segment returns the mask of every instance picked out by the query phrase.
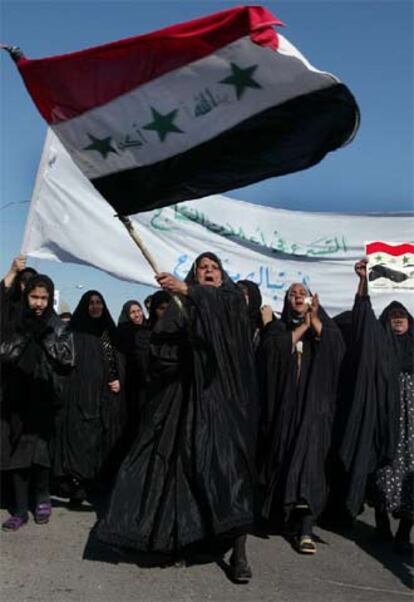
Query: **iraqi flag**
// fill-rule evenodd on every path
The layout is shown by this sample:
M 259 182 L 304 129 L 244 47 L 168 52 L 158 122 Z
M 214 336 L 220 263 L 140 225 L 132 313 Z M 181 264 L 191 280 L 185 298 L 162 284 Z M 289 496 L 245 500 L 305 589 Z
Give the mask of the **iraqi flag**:
M 368 261 L 367 267 L 368 273 L 368 284 L 370 293 L 378 291 L 397 289 L 401 290 L 414 289 L 414 244 L 409 242 L 403 243 L 393 243 L 380 241 L 366 242 L 366 254 Z
M 118 213 L 126 215 L 212 194 L 304 169 L 319 162 L 325 155 L 350 141 L 357 130 L 359 119 L 358 107 L 351 93 L 335 76 L 315 69 L 296 48 L 273 28 L 283 23 L 262 7 L 238 7 L 151 33 L 70 54 L 34 60 L 19 56 L 16 61 L 27 88 L 39 110 L 81 170 Z

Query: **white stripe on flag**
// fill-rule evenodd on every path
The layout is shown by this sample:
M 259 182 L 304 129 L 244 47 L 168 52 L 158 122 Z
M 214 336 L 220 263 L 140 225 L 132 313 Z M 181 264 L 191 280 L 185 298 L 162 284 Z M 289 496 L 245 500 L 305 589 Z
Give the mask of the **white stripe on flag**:
M 280 52 L 257 45 L 247 37 L 241 39 L 204 58 L 180 68 L 147 83 L 105 105 L 92 110 L 80 116 L 54 126 L 54 130 L 78 165 L 89 179 L 95 178 L 124 170 L 147 165 L 169 158 L 215 137 L 224 131 L 261 112 L 295 97 L 331 86 L 338 81 L 334 76 L 314 68 L 284 37 L 280 36 Z M 243 69 L 258 65 L 251 76 L 262 88 L 245 87 L 238 100 L 235 85 L 218 82 L 232 75 L 231 62 Z M 152 108 L 161 116 L 170 115 L 169 123 L 180 131 L 167 131 L 163 141 L 157 131 L 145 127 L 154 122 Z M 104 146 L 102 152 L 94 148 L 94 140 L 106 140 L 106 153 Z

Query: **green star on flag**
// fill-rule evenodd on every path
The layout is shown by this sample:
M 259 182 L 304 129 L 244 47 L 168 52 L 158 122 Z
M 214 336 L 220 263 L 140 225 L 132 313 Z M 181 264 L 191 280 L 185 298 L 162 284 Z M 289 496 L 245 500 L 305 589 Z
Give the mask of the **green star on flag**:
M 405 256 L 403 258 L 403 263 L 404 265 L 408 263 L 409 261 L 409 257 Z
M 164 142 L 168 134 L 173 132 L 178 133 L 185 133 L 176 126 L 173 122 L 178 112 L 178 108 L 164 115 L 160 113 L 155 109 L 151 106 L 153 121 L 143 126 L 142 125 L 143 129 L 156 131 L 158 135 L 161 142 Z
M 112 147 L 111 142 L 111 137 L 106 137 L 102 139 L 97 138 L 88 132 L 88 135 L 91 141 L 91 144 L 83 148 L 83 150 L 94 150 L 100 153 L 105 160 L 110 152 L 118 154 L 116 150 Z
M 257 70 L 258 65 L 253 65 L 249 67 L 242 68 L 235 64 L 236 63 L 230 62 L 232 74 L 224 79 L 218 82 L 221 83 L 235 86 L 236 96 L 239 101 L 247 88 L 261 89 L 263 87 L 255 81 L 252 77 L 253 73 Z
M 382 257 L 381 255 L 377 255 L 375 258 L 375 259 L 377 262 L 381 262 L 382 261 Z

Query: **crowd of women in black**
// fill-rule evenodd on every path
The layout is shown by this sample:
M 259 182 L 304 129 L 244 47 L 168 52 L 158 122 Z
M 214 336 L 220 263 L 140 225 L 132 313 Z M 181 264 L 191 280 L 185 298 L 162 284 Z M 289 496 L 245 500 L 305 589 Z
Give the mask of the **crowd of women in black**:
M 13 533 L 28 521 L 30 508 L 37 524 L 48 523 L 52 513 L 51 494 L 66 498 L 73 509 L 105 498 L 105 508 L 93 530 L 92 537 L 104 544 L 156 555 L 179 565 L 202 551 L 221 555 L 231 549 L 228 572 L 234 581 L 246 582 L 253 576 L 246 555 L 246 536 L 254 526 L 291 535 L 298 553 L 315 554 L 313 526 L 324 514 L 334 521 L 359 515 L 366 500 L 375 507 L 377 534 L 393 541 L 399 551 L 409 550 L 413 513 L 414 457 L 413 318 L 400 302 L 392 302 L 377 320 L 368 297 L 365 261 L 357 263 L 358 287 L 353 310 L 331 319 L 303 283 L 293 283 L 287 291 L 282 312 L 278 318 L 270 306 L 263 306 L 259 288 L 251 281 L 232 282 L 215 253 L 205 252 L 196 259 L 184 282 L 165 272 L 156 277 L 161 290 L 150 296 L 148 320 L 139 301 L 131 300 L 124 305 L 116 327 L 100 292 L 92 290 L 84 294 L 72 315 L 58 317 L 53 309 L 53 281 L 25 266 L 25 258 L 18 257 L 1 283 L 2 441 L 1 469 L 12 483 L 11 515 L 1 527 Z M 399 528 L 393 537 L 389 516 L 399 517 Z

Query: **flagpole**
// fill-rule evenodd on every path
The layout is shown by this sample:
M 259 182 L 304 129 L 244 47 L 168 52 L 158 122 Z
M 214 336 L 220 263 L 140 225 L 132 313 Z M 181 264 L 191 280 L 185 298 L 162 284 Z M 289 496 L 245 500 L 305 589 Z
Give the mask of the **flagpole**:
M 155 260 L 145 245 L 142 239 L 139 235 L 134 228 L 132 223 L 129 217 L 127 216 L 116 214 L 118 218 L 125 227 L 131 237 L 139 248 L 156 275 L 160 273 L 160 271 Z
M 125 227 L 128 232 L 130 236 L 141 251 L 143 255 L 153 270 L 156 276 L 160 273 L 160 271 L 155 260 L 145 245 L 142 239 L 139 234 L 135 230 L 131 221 L 129 217 L 124 215 L 116 214 L 115 217 L 117 217 Z M 180 310 L 185 314 L 184 307 L 180 298 L 175 294 L 171 294 L 172 298 Z

